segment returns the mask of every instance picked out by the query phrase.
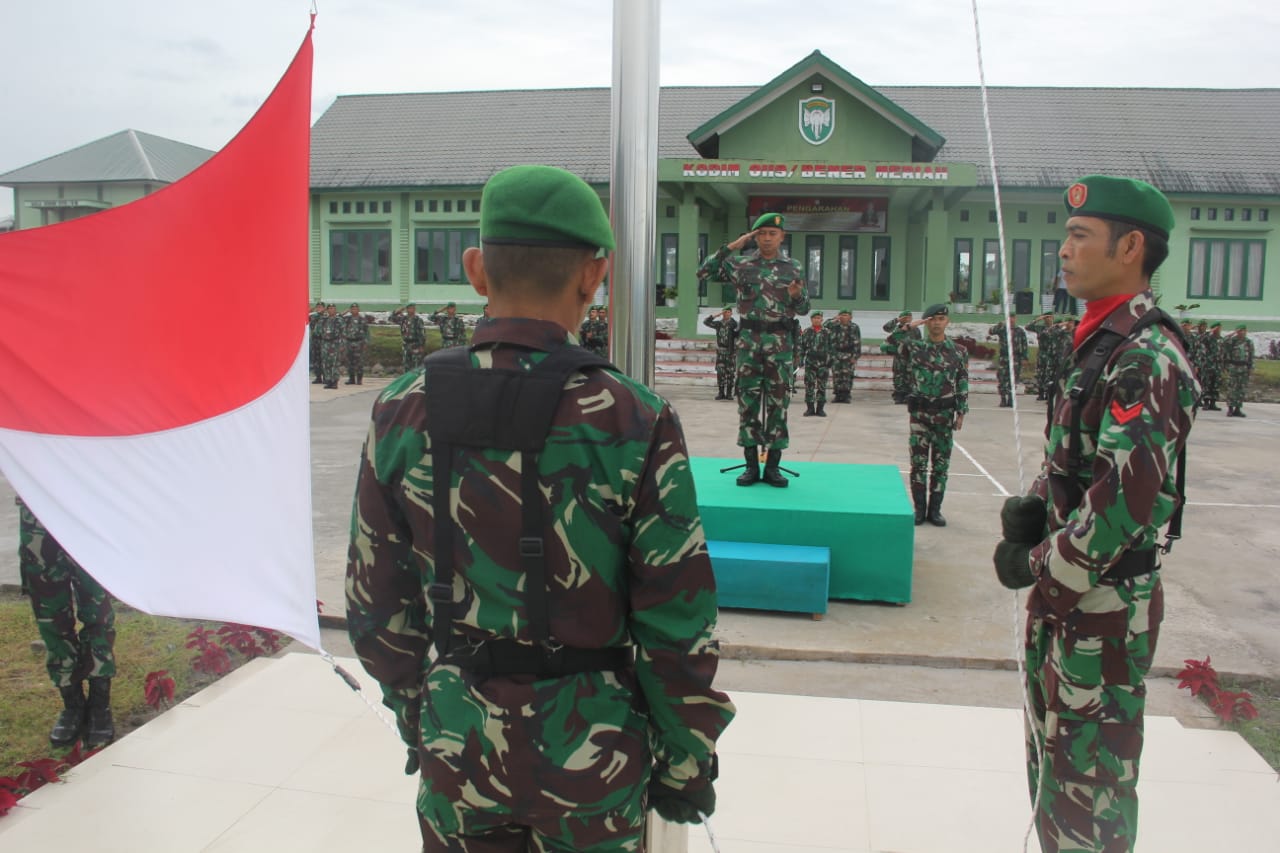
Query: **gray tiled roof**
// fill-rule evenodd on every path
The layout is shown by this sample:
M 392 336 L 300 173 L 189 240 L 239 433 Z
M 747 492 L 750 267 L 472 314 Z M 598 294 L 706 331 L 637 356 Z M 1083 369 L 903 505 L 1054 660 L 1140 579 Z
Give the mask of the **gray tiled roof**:
M 988 90 L 1001 186 L 1062 188 L 1083 173 L 1108 172 L 1144 179 L 1167 191 L 1280 195 L 1280 89 L 1243 90 L 1002 87 Z M 610 156 L 610 89 L 598 88 L 340 96 L 315 124 L 312 136 L 312 188 L 477 186 L 499 169 L 516 163 L 536 162 L 562 166 L 599 185 L 608 183 Z M 978 87 L 888 86 L 875 89 L 947 138 L 938 161 L 977 163 L 980 184 L 991 184 Z M 698 157 L 686 138 L 691 131 L 754 92 L 757 87 L 667 87 L 660 94 L 659 158 Z
M 125 130 L 0 175 L 0 185 L 95 182 L 148 181 L 171 183 L 186 175 L 214 155 L 212 151 L 139 131 Z

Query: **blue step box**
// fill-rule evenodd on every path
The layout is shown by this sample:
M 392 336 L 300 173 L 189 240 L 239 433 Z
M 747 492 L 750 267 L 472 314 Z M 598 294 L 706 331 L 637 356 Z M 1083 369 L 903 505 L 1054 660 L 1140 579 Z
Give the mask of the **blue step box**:
M 808 613 L 817 621 L 827 612 L 830 569 L 830 549 L 826 547 L 768 544 L 710 540 L 707 544 L 717 585 L 718 605 L 724 607 Z

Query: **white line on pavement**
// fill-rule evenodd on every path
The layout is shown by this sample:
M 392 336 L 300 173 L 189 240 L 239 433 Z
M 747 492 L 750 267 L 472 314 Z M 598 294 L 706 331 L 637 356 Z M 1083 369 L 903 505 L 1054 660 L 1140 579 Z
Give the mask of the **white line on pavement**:
M 1280 509 L 1280 505 L 1260 504 L 1224 503 L 1208 502 L 1196 502 L 1188 501 L 1186 506 L 1209 507 L 1240 508 L 1261 509 Z
M 954 447 L 962 452 L 969 460 L 998 490 L 1001 496 L 1008 497 L 1011 493 L 1007 491 L 1003 485 L 997 480 L 959 443 L 955 443 Z

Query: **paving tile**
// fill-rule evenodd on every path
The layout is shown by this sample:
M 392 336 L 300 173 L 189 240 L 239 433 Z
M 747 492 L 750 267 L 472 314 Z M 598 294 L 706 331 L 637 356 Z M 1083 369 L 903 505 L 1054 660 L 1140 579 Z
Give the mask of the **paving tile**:
M 1022 766 L 1025 757 L 1023 714 L 1019 710 L 875 701 L 862 701 L 863 754 L 868 764 L 892 764 L 922 767 L 978 769 L 994 771 L 1008 771 Z
M 795 696 L 757 693 L 730 694 L 739 711 L 718 745 L 720 753 L 734 752 L 746 754 L 810 758 L 840 761 L 859 761 L 862 757 L 860 726 L 860 703 L 851 700 L 807 697 L 800 701 Z M 822 737 L 813 737 L 816 731 L 822 731 Z
M 344 796 L 336 796 L 291 790 L 276 790 L 203 849 L 204 853 L 261 853 L 265 851 L 306 851 L 310 853 L 348 853 L 361 850 L 404 851 L 419 849 L 421 838 L 413 806 Z

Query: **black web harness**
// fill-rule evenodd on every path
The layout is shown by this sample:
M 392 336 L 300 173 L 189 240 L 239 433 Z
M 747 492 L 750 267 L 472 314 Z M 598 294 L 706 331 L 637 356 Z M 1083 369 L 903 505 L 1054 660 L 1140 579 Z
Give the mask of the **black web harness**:
M 434 531 L 434 578 L 427 591 L 433 606 L 432 628 L 437 662 L 453 663 L 473 672 L 486 675 L 532 674 L 547 678 L 577 672 L 625 668 L 630 662 L 630 648 L 573 649 L 554 642 L 550 632 L 549 596 L 545 541 L 546 524 L 544 500 L 539 487 L 538 465 L 565 382 L 573 371 L 594 368 L 615 369 L 607 360 L 580 347 L 566 344 L 552 351 L 531 370 L 472 368 L 469 346 L 439 350 L 425 359 L 427 432 L 431 442 Z M 518 552 L 525 576 L 524 593 L 532 645 L 498 637 L 471 645 L 456 645 L 453 627 L 459 602 L 453 600 L 455 523 L 451 509 L 453 456 L 456 446 L 476 450 L 491 449 L 520 452 L 521 512 Z
M 1127 336 L 1106 328 L 1095 333 L 1089 349 L 1078 362 L 1080 369 L 1075 382 L 1066 391 L 1070 406 L 1069 447 L 1067 461 L 1066 483 L 1071 504 L 1078 505 L 1085 492 L 1078 476 L 1083 464 L 1080 430 L 1083 408 L 1092 395 L 1095 386 L 1117 348 L 1127 340 L 1133 340 L 1140 331 L 1159 322 L 1186 348 L 1187 341 L 1176 321 L 1160 308 L 1154 307 L 1137 320 Z M 1159 554 L 1169 554 L 1176 540 L 1181 538 L 1183 509 L 1185 505 L 1186 448 L 1185 441 L 1176 459 L 1175 485 L 1177 496 L 1175 509 L 1169 520 L 1164 544 L 1152 549 L 1125 552 L 1121 559 L 1105 574 L 1109 579 L 1119 580 L 1144 574 L 1160 567 Z M 1047 428 L 1052 428 L 1058 387 L 1070 373 L 1070 365 L 1066 365 L 1062 376 L 1053 384 L 1047 409 Z

